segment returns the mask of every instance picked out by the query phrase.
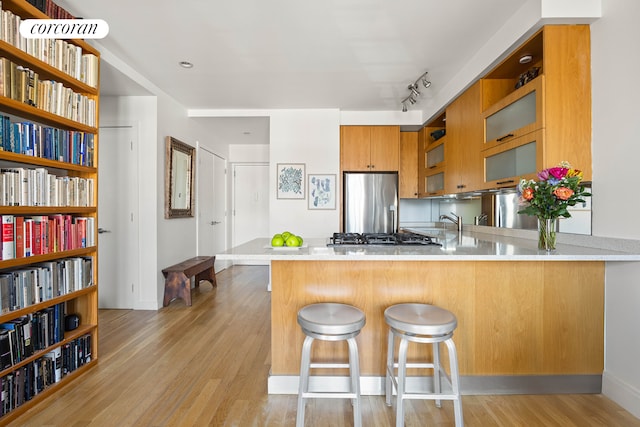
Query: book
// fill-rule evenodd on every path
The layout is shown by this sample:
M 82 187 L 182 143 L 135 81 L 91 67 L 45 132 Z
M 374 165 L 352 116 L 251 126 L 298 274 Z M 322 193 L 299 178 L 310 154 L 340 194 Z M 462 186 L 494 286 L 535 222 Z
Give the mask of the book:
M 9 341 L 10 339 L 9 335 L 9 331 L 5 329 L 0 329 L 0 370 L 6 369 L 12 366 L 11 346 Z
M 1 232 L 2 248 L 0 259 L 3 260 L 9 260 L 15 258 L 15 253 L 14 222 L 14 215 L 2 215 L 1 222 L 2 228 Z
M 52 359 L 53 363 L 54 382 L 59 382 L 62 378 L 62 370 L 63 366 L 62 355 L 62 347 L 56 347 L 46 355 Z
M 16 216 L 14 221 L 15 237 L 15 258 L 21 258 L 25 257 L 24 234 L 24 217 L 20 216 Z

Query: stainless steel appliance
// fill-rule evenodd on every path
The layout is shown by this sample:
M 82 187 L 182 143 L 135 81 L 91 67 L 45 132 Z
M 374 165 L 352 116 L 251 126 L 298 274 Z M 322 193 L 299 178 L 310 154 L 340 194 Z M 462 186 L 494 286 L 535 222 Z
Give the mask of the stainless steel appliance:
M 394 172 L 377 172 L 373 173 L 345 172 L 343 178 L 344 187 L 343 191 L 344 233 L 394 233 L 398 231 L 397 211 L 398 203 L 398 174 Z
M 356 233 L 350 232 L 348 233 L 335 233 L 329 239 L 328 246 L 342 246 L 365 245 L 412 245 L 416 246 L 423 245 L 433 245 L 442 246 L 438 243 L 433 241 L 431 237 L 410 232 L 396 233 Z
M 519 201 L 519 193 L 515 190 L 506 190 L 496 193 L 492 193 L 483 195 L 482 205 L 484 213 L 490 212 L 488 225 L 492 225 L 497 227 L 521 229 L 537 229 L 537 220 L 535 216 L 530 216 L 523 214 L 517 214 L 522 207 Z

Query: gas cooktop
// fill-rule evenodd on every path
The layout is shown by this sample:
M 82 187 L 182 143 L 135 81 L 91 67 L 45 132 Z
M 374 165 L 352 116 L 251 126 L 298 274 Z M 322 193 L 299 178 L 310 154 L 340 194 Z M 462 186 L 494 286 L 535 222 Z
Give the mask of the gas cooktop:
M 334 233 L 329 240 L 328 246 L 364 245 L 435 245 L 440 246 L 442 245 L 434 241 L 431 237 L 409 232 L 401 233 Z

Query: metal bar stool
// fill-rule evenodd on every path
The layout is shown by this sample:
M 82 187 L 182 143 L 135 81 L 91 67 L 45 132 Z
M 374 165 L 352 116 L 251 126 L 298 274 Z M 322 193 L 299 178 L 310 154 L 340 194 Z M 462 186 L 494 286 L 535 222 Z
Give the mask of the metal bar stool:
M 432 305 L 415 303 L 395 304 L 384 311 L 385 320 L 389 327 L 387 355 L 386 392 L 386 404 L 391 407 L 392 385 L 397 389 L 396 427 L 404 427 L 404 399 L 428 399 L 435 400 L 437 408 L 441 407 L 440 400 L 452 400 L 454 405 L 455 425 L 459 427 L 463 427 L 463 416 L 459 386 L 459 377 L 456 348 L 452 338 L 453 332 L 457 326 L 457 320 L 454 314 L 447 310 Z M 433 393 L 407 392 L 406 385 L 406 376 L 407 368 L 433 369 Z M 433 358 L 431 362 L 417 362 L 407 363 L 407 350 L 409 342 L 424 343 L 431 343 L 433 348 Z M 448 349 L 450 369 L 450 377 L 440 363 L 440 356 L 439 345 L 441 341 L 445 343 Z M 445 393 L 441 389 L 441 379 L 442 375 L 447 380 L 452 392 Z M 396 336 L 400 339 L 398 355 L 398 362 L 394 361 Z M 395 374 L 397 368 L 397 380 Z
M 298 313 L 297 318 L 298 322 L 306 336 L 303 344 L 301 362 L 296 427 L 304 426 L 305 404 L 305 398 L 347 398 L 352 400 L 354 416 L 354 426 L 361 427 L 360 383 L 358 351 L 355 338 L 364 326 L 366 321 L 365 315 L 361 310 L 349 305 L 337 303 L 319 303 L 303 307 Z M 309 392 L 309 370 L 315 368 L 338 368 L 350 370 L 350 392 Z M 314 339 L 329 341 L 347 341 L 349 349 L 349 363 L 311 363 L 311 349 Z

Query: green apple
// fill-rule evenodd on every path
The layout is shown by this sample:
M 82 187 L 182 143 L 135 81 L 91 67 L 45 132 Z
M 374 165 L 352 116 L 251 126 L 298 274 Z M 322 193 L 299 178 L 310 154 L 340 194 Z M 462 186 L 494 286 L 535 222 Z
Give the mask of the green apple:
M 299 242 L 299 246 L 302 246 L 303 244 L 303 238 L 300 236 L 296 236 Z
M 285 242 L 286 246 L 291 247 L 295 247 L 300 246 L 298 238 L 294 235 L 290 235 L 286 240 Z
M 285 242 L 285 240 L 281 234 L 275 234 L 271 240 L 271 246 L 276 247 L 280 247 L 284 246 Z
M 293 234 L 288 231 L 283 231 L 285 232 L 280 233 L 285 241 Z

